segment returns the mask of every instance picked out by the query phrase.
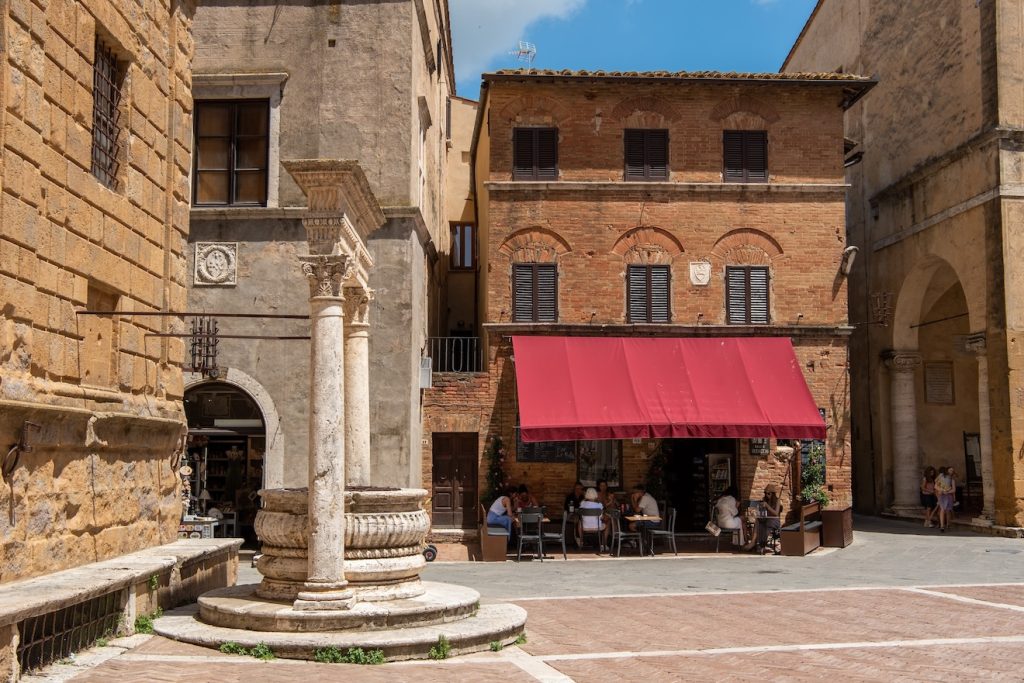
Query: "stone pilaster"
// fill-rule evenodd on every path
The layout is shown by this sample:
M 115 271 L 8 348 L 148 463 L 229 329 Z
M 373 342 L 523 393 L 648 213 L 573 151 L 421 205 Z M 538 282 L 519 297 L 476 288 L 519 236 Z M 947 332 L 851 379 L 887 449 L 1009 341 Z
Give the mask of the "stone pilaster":
M 922 475 L 918 440 L 915 384 L 916 370 L 921 364 L 921 356 L 915 351 L 890 351 L 885 354 L 884 361 L 890 372 L 891 389 L 890 397 L 894 487 L 893 510 L 905 514 L 916 514 L 920 512 L 920 479 Z
M 346 481 L 349 486 L 370 486 L 371 477 L 369 381 L 369 327 L 368 316 L 370 303 L 373 298 L 373 291 L 363 287 L 345 287 L 345 423 Z
M 987 351 L 986 337 L 984 333 L 969 335 L 967 342 L 967 349 L 976 356 L 978 377 L 979 440 L 981 463 L 981 472 L 983 491 L 983 510 L 981 516 L 973 521 L 980 524 L 992 524 L 994 519 L 994 499 L 995 489 L 993 475 L 991 423 L 988 380 Z
M 348 609 L 354 602 L 354 594 L 347 586 L 344 571 L 345 408 L 344 314 L 342 284 L 351 274 L 351 262 L 345 255 L 320 255 L 301 257 L 303 273 L 309 281 L 311 318 L 311 353 L 309 455 L 309 503 L 308 577 L 294 604 L 296 610 L 327 610 Z

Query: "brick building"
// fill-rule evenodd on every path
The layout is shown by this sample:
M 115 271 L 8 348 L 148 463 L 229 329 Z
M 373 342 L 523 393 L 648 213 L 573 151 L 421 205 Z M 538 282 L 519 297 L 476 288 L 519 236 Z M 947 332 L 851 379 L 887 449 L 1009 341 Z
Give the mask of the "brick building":
M 846 137 L 851 141 L 848 196 L 849 242 L 861 250 L 850 278 L 851 319 L 864 322 L 851 337 L 856 501 L 861 511 L 921 515 L 917 488 L 924 466 L 955 466 L 961 486 L 959 520 L 980 527 L 1005 526 L 1004 533 L 1019 534 L 1024 524 L 1024 391 L 1021 387 L 1022 349 L 1015 340 L 1024 328 L 1024 274 L 1020 271 L 1022 192 L 1024 117 L 1021 1 L 960 3 L 956 0 L 909 0 L 905 2 L 820 0 L 782 67 L 786 71 L 837 69 L 874 74 L 880 86 L 845 113 Z
M 872 86 L 868 79 L 838 74 L 613 73 L 505 71 L 485 75 L 473 146 L 475 192 L 478 325 L 482 354 L 480 372 L 454 372 L 454 358 L 442 358 L 424 400 L 424 437 L 433 454 L 424 458 L 424 480 L 433 482 L 434 533 L 439 536 L 476 525 L 476 502 L 485 490 L 485 453 L 496 436 L 505 447 L 504 472 L 513 483 L 527 483 L 543 504 L 557 508 L 577 478 L 589 486 L 602 477 L 620 491 L 644 479 L 662 483 L 662 493 L 679 511 L 678 530 L 702 528 L 722 477 L 738 485 L 742 498 L 759 498 L 767 482 L 782 483 L 787 510 L 792 486 L 788 463 L 775 455 L 778 439 L 759 429 L 742 432 L 758 438 L 731 438 L 732 428 L 704 430 L 680 423 L 663 425 L 667 431 L 634 424 L 631 438 L 606 438 L 624 432 L 599 422 L 590 425 L 604 436 L 588 440 L 584 430 L 546 431 L 536 423 L 565 405 L 524 405 L 549 397 L 587 399 L 583 384 L 567 387 L 557 362 L 537 393 L 524 387 L 538 338 L 558 339 L 578 376 L 613 375 L 608 365 L 576 365 L 588 338 L 600 337 L 629 351 L 638 342 L 657 341 L 644 349 L 665 349 L 665 342 L 700 345 L 709 340 L 753 349 L 761 338 L 779 339 L 805 397 L 809 387 L 813 418 L 824 425 L 828 486 L 834 506 L 851 504 L 847 344 L 851 329 L 847 319 L 842 112 Z M 677 435 L 688 430 L 718 438 L 654 438 L 654 433 Z M 560 443 L 530 441 L 545 434 L 577 435 Z M 640 403 L 650 402 L 649 387 L 633 386 Z M 679 376 L 665 378 L 670 394 Z M 614 410 L 617 396 L 601 397 Z M 688 364 L 712 363 L 690 355 Z

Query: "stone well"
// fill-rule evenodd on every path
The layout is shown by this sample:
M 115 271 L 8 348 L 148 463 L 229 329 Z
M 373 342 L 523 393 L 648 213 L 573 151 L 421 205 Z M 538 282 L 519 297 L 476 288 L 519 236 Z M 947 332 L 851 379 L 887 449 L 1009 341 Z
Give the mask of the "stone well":
M 421 546 L 429 528 L 429 517 L 421 507 L 428 494 L 424 489 L 382 489 L 362 488 L 345 490 L 345 576 L 360 602 L 368 602 L 415 597 L 425 592 L 419 576 L 425 562 Z M 308 496 L 306 488 L 265 490 L 259 491 L 265 505 L 256 516 L 255 529 L 262 542 L 262 555 L 256 567 L 264 577 L 256 593 L 261 599 L 294 601 L 307 578 Z

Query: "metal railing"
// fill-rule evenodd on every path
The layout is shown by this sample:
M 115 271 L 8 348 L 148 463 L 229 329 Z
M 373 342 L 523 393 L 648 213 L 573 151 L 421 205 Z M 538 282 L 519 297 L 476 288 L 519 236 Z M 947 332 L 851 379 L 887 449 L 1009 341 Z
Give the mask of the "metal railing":
M 432 360 L 432 372 L 473 373 L 482 371 L 482 358 L 480 340 L 476 337 L 428 337 L 426 353 Z

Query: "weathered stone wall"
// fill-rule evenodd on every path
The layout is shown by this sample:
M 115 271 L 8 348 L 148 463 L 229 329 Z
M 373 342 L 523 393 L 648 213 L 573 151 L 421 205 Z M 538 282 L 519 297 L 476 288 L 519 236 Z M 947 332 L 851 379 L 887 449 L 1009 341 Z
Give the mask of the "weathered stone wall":
M 191 152 L 191 3 L 147 5 L 121 0 L 51 0 L 37 3 L 26 0 L 4 4 L 5 59 L 0 70 L 0 131 L 2 146 L 0 225 L 0 450 L 4 453 L 21 438 L 24 420 L 41 426 L 28 432 L 31 448 L 0 486 L 0 583 L 28 577 L 174 540 L 181 511 L 173 459 L 181 445 L 182 341 L 144 336 L 171 329 L 168 318 L 127 316 L 130 311 L 176 310 L 185 307 L 184 251 Z M 126 70 L 121 88 L 117 183 L 110 189 L 91 175 L 94 44 L 100 35 Z M 83 317 L 74 312 L 87 307 L 125 311 L 121 316 Z

